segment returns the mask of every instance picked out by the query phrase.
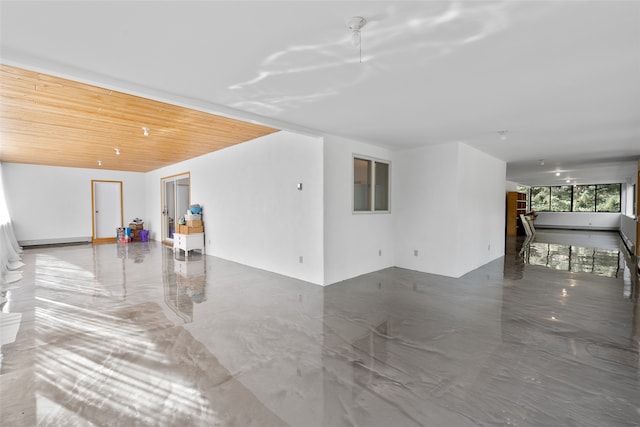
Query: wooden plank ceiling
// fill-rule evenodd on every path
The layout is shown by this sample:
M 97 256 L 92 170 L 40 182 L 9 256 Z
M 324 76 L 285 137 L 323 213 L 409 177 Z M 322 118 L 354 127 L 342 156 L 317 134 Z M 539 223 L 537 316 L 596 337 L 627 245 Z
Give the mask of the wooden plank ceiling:
M 146 172 L 279 131 L 272 128 L 177 106 L 10 66 L 0 65 L 0 161 L 5 162 Z M 148 136 L 144 136 L 144 128 L 148 128 Z

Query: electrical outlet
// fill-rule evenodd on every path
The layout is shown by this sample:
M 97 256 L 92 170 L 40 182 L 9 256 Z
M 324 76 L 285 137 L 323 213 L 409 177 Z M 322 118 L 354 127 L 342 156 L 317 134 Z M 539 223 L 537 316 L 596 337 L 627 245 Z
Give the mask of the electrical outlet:
M 303 263 L 303 256 L 299 256 L 299 263 Z
M 419 252 L 418 251 L 417 249 L 414 249 L 414 256 L 416 256 L 417 257 Z

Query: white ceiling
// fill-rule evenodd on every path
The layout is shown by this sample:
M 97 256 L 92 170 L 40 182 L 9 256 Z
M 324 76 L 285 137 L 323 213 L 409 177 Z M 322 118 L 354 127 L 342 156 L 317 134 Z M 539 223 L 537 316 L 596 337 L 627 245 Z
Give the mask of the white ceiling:
M 564 183 L 568 176 L 575 183 L 624 182 L 634 175 L 640 155 L 640 1 L 480 1 L 341 1 L 251 2 L 241 1 L 43 2 L 1 1 L 1 62 L 150 97 L 233 115 L 234 110 L 252 113 L 240 116 L 283 128 L 302 129 L 345 136 L 397 149 L 461 141 L 508 162 L 507 179 L 529 185 Z M 352 16 L 364 16 L 368 22 L 362 31 L 362 64 L 357 47 L 352 46 L 345 22 Z M 508 130 L 506 142 L 499 139 L 498 130 Z

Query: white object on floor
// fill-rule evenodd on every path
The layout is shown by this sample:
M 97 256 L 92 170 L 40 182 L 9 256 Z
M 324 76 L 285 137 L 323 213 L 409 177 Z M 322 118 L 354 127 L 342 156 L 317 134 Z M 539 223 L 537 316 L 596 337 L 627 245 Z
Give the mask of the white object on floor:
M 8 271 L 5 276 L 4 281 L 5 284 L 8 284 L 16 282 L 22 279 L 22 271 Z
M 8 264 L 8 269 L 11 270 L 15 270 L 20 268 L 24 266 L 25 265 L 23 262 L 19 261 L 13 261 Z
M 174 253 L 177 249 L 181 249 L 185 251 L 185 256 L 188 256 L 188 252 L 192 250 L 197 249 L 204 253 L 204 233 L 184 234 L 174 233 L 173 240 L 174 245 L 173 247 Z
M 522 214 L 520 214 L 520 218 L 524 228 L 527 236 L 533 236 L 535 233 L 535 229 L 532 222 L 526 216 Z
M 21 313 L 8 313 L 0 312 L 0 345 L 3 345 L 11 343 L 15 341 L 17 334 L 21 321 Z

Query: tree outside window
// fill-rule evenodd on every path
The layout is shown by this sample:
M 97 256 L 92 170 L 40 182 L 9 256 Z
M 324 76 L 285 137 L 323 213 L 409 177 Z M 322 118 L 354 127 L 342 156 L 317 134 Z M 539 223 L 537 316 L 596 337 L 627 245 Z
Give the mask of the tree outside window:
M 567 212 L 571 211 L 572 193 L 572 186 L 555 186 L 551 188 L 551 211 L 558 212 Z
M 574 197 L 573 202 L 573 212 L 595 212 L 595 201 L 596 185 L 575 185 L 573 188 L 573 193 Z
M 621 207 L 620 201 L 621 199 L 621 184 L 602 184 L 596 186 L 596 212 L 621 212 Z
M 531 187 L 531 200 L 530 204 L 531 206 L 531 210 L 538 211 L 550 211 L 550 187 Z
M 592 185 L 556 186 L 543 186 L 530 188 L 530 205 L 532 210 L 546 212 L 621 212 L 621 184 L 590 184 Z

